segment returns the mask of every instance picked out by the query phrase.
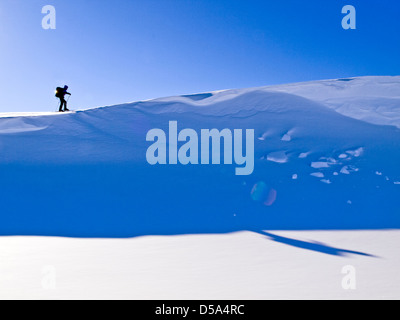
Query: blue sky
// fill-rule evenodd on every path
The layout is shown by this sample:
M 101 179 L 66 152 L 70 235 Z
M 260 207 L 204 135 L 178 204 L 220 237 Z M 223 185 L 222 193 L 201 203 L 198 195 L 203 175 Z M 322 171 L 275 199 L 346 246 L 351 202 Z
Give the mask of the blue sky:
M 117 0 L 113 1 L 95 0 L 28 0 L 0 0 L 0 112 L 19 111 L 54 111 L 58 105 L 54 93 L 55 86 L 69 84 L 72 95 L 69 107 L 76 109 L 115 104 L 164 96 L 322 79 L 370 75 L 400 75 L 400 18 L 400 2 L 392 0 L 323 0 L 238 1 L 234 0 Z M 345 30 L 341 27 L 342 7 L 349 4 L 357 9 L 357 30 Z M 43 30 L 42 25 L 42 8 L 45 4 L 56 7 L 56 30 Z

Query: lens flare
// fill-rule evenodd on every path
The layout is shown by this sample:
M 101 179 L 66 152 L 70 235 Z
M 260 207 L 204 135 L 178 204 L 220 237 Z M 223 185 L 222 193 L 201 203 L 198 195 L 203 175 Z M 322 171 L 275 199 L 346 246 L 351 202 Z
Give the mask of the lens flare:
M 277 198 L 277 191 L 274 189 L 269 187 L 265 182 L 261 181 L 254 185 L 251 191 L 251 198 L 255 201 L 263 203 L 266 206 L 272 206 L 275 202 Z

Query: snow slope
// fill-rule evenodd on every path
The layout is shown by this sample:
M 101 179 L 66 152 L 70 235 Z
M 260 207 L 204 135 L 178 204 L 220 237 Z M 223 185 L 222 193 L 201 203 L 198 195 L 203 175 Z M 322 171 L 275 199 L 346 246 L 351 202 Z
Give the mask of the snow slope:
M 186 298 L 190 299 L 339 298 L 400 298 L 398 271 L 399 267 L 400 187 L 400 77 L 360 77 L 255 88 L 228 90 L 142 101 L 63 114 L 40 113 L 0 115 L 0 177 L 1 181 L 0 254 L 3 258 L 0 276 L 0 298 Z M 169 121 L 177 121 L 179 129 L 255 129 L 255 166 L 252 176 L 235 176 L 235 165 L 148 165 L 145 151 L 152 144 L 146 141 L 146 132 L 158 127 L 167 132 Z M 343 278 L 342 267 L 352 265 L 357 271 L 358 290 L 344 290 L 341 284 Z M 43 284 L 46 274 L 57 273 L 57 284 L 54 290 Z M 82 239 L 68 239 L 55 237 L 77 237 Z
M 330 80 L 271 87 L 224 91 L 143 101 L 64 114 L 28 116 L 10 116 L 0 118 L 0 174 L 3 212 L 0 218 L 0 235 L 39 235 L 93 237 L 128 237 L 140 235 L 151 235 L 222 232 L 273 229 L 355 229 L 398 228 L 400 224 L 399 206 L 400 156 L 400 129 L 395 125 L 399 112 L 400 77 L 366 77 L 349 81 Z M 145 154 L 151 143 L 146 141 L 146 133 L 153 128 L 160 128 L 167 132 L 171 120 L 178 121 L 178 129 L 191 128 L 198 132 L 202 129 L 255 129 L 255 170 L 251 176 L 235 176 L 234 165 L 148 165 Z M 340 100 L 344 108 L 337 107 Z
M 399 77 L 363 77 L 361 78 L 349 78 L 345 79 L 320 81 L 317 83 L 313 82 L 276 86 L 272 89 L 282 92 L 294 94 L 320 102 L 327 106 L 344 115 L 357 119 L 376 124 L 400 126 L 400 108 L 399 101 L 400 97 L 399 84 Z

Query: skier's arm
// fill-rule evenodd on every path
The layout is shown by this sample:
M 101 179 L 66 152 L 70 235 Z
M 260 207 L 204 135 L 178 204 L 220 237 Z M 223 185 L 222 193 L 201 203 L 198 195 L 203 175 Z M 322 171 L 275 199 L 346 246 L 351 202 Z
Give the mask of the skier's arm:
M 72 94 L 68 92 L 64 92 L 66 93 L 65 94 L 70 95 Z

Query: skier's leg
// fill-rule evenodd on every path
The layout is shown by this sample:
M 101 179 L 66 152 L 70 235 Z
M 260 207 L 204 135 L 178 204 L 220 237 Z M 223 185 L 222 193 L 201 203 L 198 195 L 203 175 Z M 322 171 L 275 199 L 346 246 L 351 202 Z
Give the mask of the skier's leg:
M 60 99 L 60 103 L 59 112 L 62 112 L 63 111 L 63 107 L 65 100 L 61 98 Z

